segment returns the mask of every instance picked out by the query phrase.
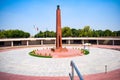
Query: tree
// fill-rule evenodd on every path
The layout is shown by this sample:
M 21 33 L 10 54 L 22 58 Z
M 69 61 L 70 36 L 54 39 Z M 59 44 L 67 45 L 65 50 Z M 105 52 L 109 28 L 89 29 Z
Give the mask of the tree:
M 104 32 L 104 36 L 110 37 L 111 35 L 112 37 L 112 31 L 108 29 L 107 28 Z
M 93 37 L 99 37 L 101 35 L 99 35 L 98 31 L 94 30 L 93 29 L 92 36 Z
M 120 36 L 120 30 L 116 31 L 113 31 L 112 33 L 112 31 L 108 29 L 104 31 L 102 30 L 93 30 L 89 27 L 91 26 L 86 26 L 82 29 L 77 29 L 73 28 L 71 29 L 70 27 L 66 26 L 67 27 L 63 27 L 62 30 L 62 36 L 65 37 L 116 37 Z M 53 31 L 48 31 L 48 30 L 44 32 L 40 31 L 37 35 L 36 33 L 35 37 L 55 37 L 55 34 L 57 34 Z
M 91 30 L 90 26 L 86 26 L 84 27 L 82 33 L 83 31 L 83 37 L 92 37 L 92 28 Z
M 78 37 L 79 35 L 79 30 L 78 30 L 74 28 L 71 29 L 72 35 L 72 37 Z
M 55 37 L 56 35 L 57 34 L 53 31 L 50 32 L 51 36 L 51 37 Z
M 3 32 L 0 32 L 0 38 L 6 38 L 6 37 Z
M 24 33 L 24 38 L 26 38 L 30 37 L 30 34 L 27 32 Z
M 78 37 L 83 37 L 84 32 L 83 31 L 82 29 L 79 29 L 78 32 L 79 36 L 78 34 Z
M 25 32 L 21 30 L 3 30 L 5 31 L 1 31 L 0 34 L 1 35 L 0 38 L 26 38 L 30 37 L 30 34 L 27 32 Z
M 113 31 L 112 36 L 115 37 L 117 36 L 117 31 Z
M 35 37 L 44 37 L 44 32 L 41 31 L 34 36 Z
M 117 32 L 117 36 L 120 36 L 120 30 L 118 31 Z
M 34 36 L 35 37 L 55 37 L 55 32 L 53 31 L 48 31 L 48 30 L 44 32 L 41 31 Z
M 72 36 L 72 32 L 70 28 L 71 27 L 63 27 L 62 30 L 62 36 L 64 37 L 68 37 Z
M 51 31 L 48 31 L 48 30 L 44 32 L 44 35 L 47 37 L 55 37 L 55 32 Z

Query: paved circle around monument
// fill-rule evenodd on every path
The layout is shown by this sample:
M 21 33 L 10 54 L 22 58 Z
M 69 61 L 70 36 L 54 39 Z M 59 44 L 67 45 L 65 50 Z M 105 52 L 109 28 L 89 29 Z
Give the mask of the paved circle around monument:
M 85 74 L 89 74 L 100 73 L 105 71 L 105 65 L 107 65 L 108 71 L 115 70 L 120 68 L 120 51 L 107 49 L 95 48 L 91 47 L 90 50 L 90 54 L 88 55 L 75 57 L 65 58 L 43 58 L 33 57 L 28 54 L 31 50 L 36 49 L 40 49 L 44 47 L 35 47 L 31 48 L 26 48 L 13 50 L 0 52 L 0 72 L 5 72 L 9 73 L 25 75 L 40 76 L 68 76 L 69 72 L 71 72 L 70 61 L 73 60 L 83 76 Z

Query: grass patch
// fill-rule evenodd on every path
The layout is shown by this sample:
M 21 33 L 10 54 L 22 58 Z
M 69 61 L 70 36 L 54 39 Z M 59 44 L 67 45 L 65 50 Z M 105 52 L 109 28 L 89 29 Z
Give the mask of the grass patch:
M 36 55 L 34 50 L 30 52 L 29 51 L 29 55 L 36 57 L 45 58 L 52 58 L 52 56 L 46 56 L 40 55 Z

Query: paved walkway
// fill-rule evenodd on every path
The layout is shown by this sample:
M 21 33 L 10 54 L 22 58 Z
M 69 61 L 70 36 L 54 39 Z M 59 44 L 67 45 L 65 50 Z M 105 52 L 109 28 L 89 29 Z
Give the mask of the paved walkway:
M 118 45 L 119 46 L 107 45 L 92 45 L 92 47 L 104 48 L 109 49 L 119 50 L 120 52 L 120 46 Z
M 34 76 L 43 76 L 56 77 L 65 76 L 67 77 L 69 72 L 71 72 L 70 61 L 73 60 L 76 64 L 80 71 L 81 71 L 82 75 L 94 74 L 104 72 L 105 70 L 105 65 L 107 65 L 108 71 L 119 69 L 120 69 L 120 51 L 106 49 L 94 48 L 90 48 L 90 54 L 85 56 L 81 56 L 68 58 L 40 58 L 29 56 L 28 52 L 29 52 L 34 49 L 41 49 L 41 47 L 35 47 L 33 48 L 28 48 L 20 49 L 5 51 L 0 52 L 0 72 L 5 72 L 15 74 L 21 75 Z
M 63 77 L 56 77 L 42 76 L 30 76 L 22 75 L 12 74 L 0 72 L 0 79 L 3 80 L 70 80 L 69 77 L 61 76 Z M 120 80 L 120 69 L 116 69 L 118 70 L 111 71 L 105 74 L 106 73 L 101 73 L 95 74 L 85 75 L 83 76 L 84 80 Z M 79 80 L 77 76 L 75 76 L 74 80 Z

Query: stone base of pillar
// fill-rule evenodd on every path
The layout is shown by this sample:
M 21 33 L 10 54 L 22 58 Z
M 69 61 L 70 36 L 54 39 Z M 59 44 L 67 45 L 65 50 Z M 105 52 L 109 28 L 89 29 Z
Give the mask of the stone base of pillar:
M 69 50 L 66 48 L 60 48 L 56 49 L 52 48 L 51 51 L 56 52 L 67 52 Z

